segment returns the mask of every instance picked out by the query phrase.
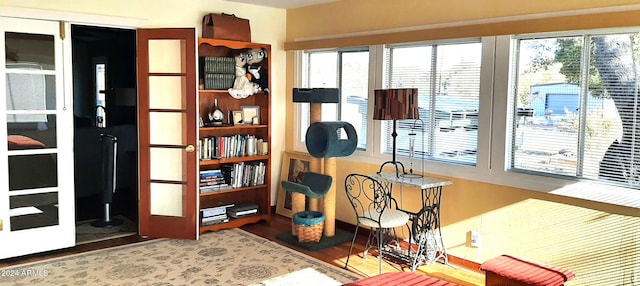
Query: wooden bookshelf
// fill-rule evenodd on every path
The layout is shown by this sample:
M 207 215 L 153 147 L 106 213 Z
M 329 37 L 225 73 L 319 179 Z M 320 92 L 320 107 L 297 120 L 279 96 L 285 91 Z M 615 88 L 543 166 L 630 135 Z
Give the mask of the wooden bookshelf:
M 217 90 L 199 89 L 198 97 L 199 115 L 203 122 L 207 122 L 209 112 L 217 99 L 219 108 L 224 112 L 225 118 L 222 126 L 207 126 L 198 128 L 200 139 L 239 135 L 243 136 L 250 135 L 268 143 L 267 154 L 242 156 L 203 158 L 199 161 L 199 171 L 221 168 L 224 165 L 244 163 L 251 164 L 259 162 L 263 163 L 265 167 L 262 184 L 253 185 L 215 191 L 200 194 L 199 209 L 205 208 L 222 204 L 234 204 L 249 203 L 258 205 L 258 214 L 239 218 L 229 218 L 229 222 L 199 227 L 199 233 L 224 229 L 240 227 L 244 225 L 261 221 L 269 221 L 271 217 L 271 103 L 271 97 L 269 93 L 261 91 L 246 98 L 238 99 L 231 96 L 227 90 Z M 199 39 L 198 55 L 201 59 L 205 57 L 232 57 L 241 52 L 251 49 L 264 49 L 267 53 L 267 58 L 259 63 L 270 79 L 271 46 L 266 44 L 251 43 L 211 39 Z M 259 106 L 259 124 L 232 125 L 228 121 L 229 114 L 233 111 L 241 111 L 243 106 Z M 199 73 L 199 78 L 204 80 L 204 72 L 201 66 Z M 269 81 L 269 90 L 271 90 Z

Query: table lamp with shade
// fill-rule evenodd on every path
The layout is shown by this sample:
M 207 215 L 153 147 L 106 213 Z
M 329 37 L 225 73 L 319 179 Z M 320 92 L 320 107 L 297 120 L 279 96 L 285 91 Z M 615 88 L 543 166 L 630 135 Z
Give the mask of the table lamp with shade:
M 393 131 L 391 135 L 393 140 L 392 151 L 392 160 L 384 162 L 381 166 L 378 173 L 381 173 L 386 164 L 394 165 L 397 178 L 398 176 L 406 174 L 404 165 L 396 159 L 396 136 L 397 138 L 396 126 L 397 120 L 414 119 L 419 119 L 418 98 L 418 88 L 404 88 L 400 89 L 380 89 L 374 91 L 374 105 L 373 120 L 393 120 Z

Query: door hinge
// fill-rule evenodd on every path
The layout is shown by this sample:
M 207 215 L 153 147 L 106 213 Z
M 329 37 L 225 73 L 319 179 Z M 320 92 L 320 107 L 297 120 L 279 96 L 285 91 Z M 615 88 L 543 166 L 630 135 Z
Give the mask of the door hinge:
M 59 32 L 61 40 L 64 40 L 66 36 L 65 21 L 59 21 Z

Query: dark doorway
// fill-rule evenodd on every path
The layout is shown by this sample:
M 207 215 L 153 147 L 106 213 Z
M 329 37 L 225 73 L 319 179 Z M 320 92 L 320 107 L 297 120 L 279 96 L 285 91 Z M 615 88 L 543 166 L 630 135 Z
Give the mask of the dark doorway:
M 136 59 L 136 30 L 76 25 L 71 26 L 73 74 L 73 92 L 75 175 L 76 220 L 78 224 L 86 221 L 104 219 L 106 216 L 123 218 L 130 223 L 124 226 L 137 232 L 138 208 L 137 124 Z M 102 143 L 105 135 L 117 137 L 117 152 L 114 158 L 103 158 Z M 115 160 L 115 192 L 106 187 L 104 182 L 107 174 L 104 170 L 106 160 Z

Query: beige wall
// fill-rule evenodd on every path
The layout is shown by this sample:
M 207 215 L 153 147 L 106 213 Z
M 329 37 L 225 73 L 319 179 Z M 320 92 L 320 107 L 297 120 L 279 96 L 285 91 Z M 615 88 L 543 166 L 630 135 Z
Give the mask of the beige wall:
M 430 1 L 408 0 L 343 0 L 341 1 L 318 6 L 306 7 L 290 10 L 288 14 L 287 39 L 289 41 L 340 34 L 382 30 L 396 28 L 429 25 L 465 21 L 472 21 L 518 16 L 530 16 L 534 14 L 598 8 L 608 8 L 623 5 L 640 4 L 640 1 L 626 0 L 565 0 L 561 1 L 551 0 L 527 1 L 492 0 L 479 0 L 475 1 L 461 0 L 438 0 Z
M 579 276 L 570 285 L 631 285 L 638 282 L 640 259 L 640 210 L 532 191 L 449 177 L 455 184 L 444 188 L 441 212 L 444 242 L 448 253 L 467 260 L 482 262 L 501 254 L 510 254 L 569 268 Z M 380 39 L 398 41 L 405 39 L 433 39 L 434 34 L 441 38 L 475 35 L 486 35 L 487 31 L 497 33 L 517 30 L 529 32 L 584 27 L 632 26 L 639 25 L 638 11 L 627 11 L 631 8 L 640 10 L 640 6 L 620 8 L 614 6 L 639 4 L 640 1 L 604 0 L 595 1 L 569 0 L 514 1 L 510 0 L 449 0 L 445 1 L 375 0 L 344 0 L 324 5 L 290 10 L 287 14 L 287 49 L 342 46 L 352 43 L 379 43 Z M 339 159 L 336 180 L 338 184 L 337 219 L 355 224 L 352 211 L 345 198 L 342 183 L 348 173 L 376 173 L 378 165 Z M 395 193 L 404 208 L 417 210 L 419 191 L 405 188 L 401 194 Z M 294 85 L 294 52 L 287 52 L 287 98 Z M 483 235 L 482 248 L 471 248 L 466 245 L 469 230 L 478 230 Z M 293 104 L 287 100 L 287 138 L 293 137 Z M 597 16 L 572 16 L 575 10 L 599 8 Z M 404 28 L 417 25 L 419 30 L 428 29 L 421 33 L 394 32 L 387 30 Z M 465 25 L 464 29 L 440 29 L 440 23 L 456 23 Z M 509 22 L 486 25 L 486 19 L 495 19 Z M 385 37 L 375 36 L 377 30 L 384 30 Z M 287 150 L 292 150 L 292 140 L 287 140 Z M 533 14 L 551 13 L 542 18 Z M 326 40 L 337 35 L 339 40 Z
M 271 63 L 272 67 L 271 83 L 272 87 L 272 119 L 273 125 L 271 146 L 273 155 L 272 168 L 272 189 L 276 190 L 279 183 L 280 154 L 284 148 L 285 131 L 283 127 L 285 118 L 285 54 L 283 47 L 285 37 L 286 11 L 282 9 L 269 8 L 217 0 L 193 0 L 189 1 L 173 0 L 111 0 L 107 1 L 65 0 L 45 0 L 37 1 L 3 0 L 0 5 L 0 15 L 5 11 L 19 12 L 14 16 L 23 16 L 33 18 L 74 19 L 83 23 L 111 22 L 107 25 L 119 26 L 134 23 L 139 26 L 132 28 L 191 27 L 197 28 L 200 36 L 200 24 L 203 16 L 210 12 L 222 12 L 235 14 L 239 17 L 250 19 L 252 34 L 252 41 L 272 45 Z M 121 22 L 117 19 L 102 18 L 101 16 L 132 18 Z M 276 191 L 272 191 L 272 202 L 275 203 Z M 37 8 L 39 11 L 30 11 Z
M 0 9 L 15 7 L 55 10 L 54 15 L 62 15 L 66 12 L 87 13 L 140 19 L 140 27 L 199 27 L 202 15 L 208 12 L 225 12 L 251 19 L 253 41 L 272 44 L 272 67 L 273 125 L 272 144 L 273 158 L 272 185 L 278 186 L 280 159 L 278 155 L 283 149 L 291 150 L 293 133 L 293 105 L 290 100 L 294 77 L 293 53 L 283 51 L 285 41 L 306 40 L 336 35 L 405 27 L 464 21 L 473 22 L 487 18 L 518 16 L 585 8 L 612 7 L 619 5 L 640 4 L 640 1 L 604 0 L 555 0 L 527 1 L 493 0 L 476 1 L 460 0 L 437 1 L 383 0 L 348 0 L 336 3 L 287 11 L 215 0 L 180 1 L 176 0 L 112 0 L 108 1 L 66 0 L 35 1 L 3 0 Z M 461 258 L 480 262 L 504 252 L 569 268 L 579 274 L 572 285 L 631 285 L 631 277 L 640 275 L 634 271 L 640 263 L 638 251 L 640 247 L 640 210 L 633 209 L 478 182 L 453 178 L 454 184 L 445 188 L 442 200 L 442 220 L 444 241 L 449 253 Z M 357 172 L 369 173 L 377 171 L 377 165 L 338 159 L 337 181 L 338 185 L 337 219 L 353 223 L 351 210 L 344 198 L 342 182 L 348 173 Z M 585 26 L 615 22 L 626 22 L 634 26 L 640 17 L 627 16 L 623 17 L 596 18 L 578 23 Z M 483 234 L 483 247 L 478 249 L 465 246 L 466 232 L 471 229 L 478 230 Z M 408 209 L 416 208 L 416 190 L 403 190 L 401 204 Z M 543 29 L 545 21 L 540 22 L 521 26 L 522 29 Z M 577 22 L 564 20 L 559 24 L 569 25 Z M 273 188 L 273 203 L 277 188 Z M 483 33 L 480 28 L 471 32 Z M 423 33 L 417 37 L 429 37 Z M 555 28 L 559 22 L 553 22 Z

